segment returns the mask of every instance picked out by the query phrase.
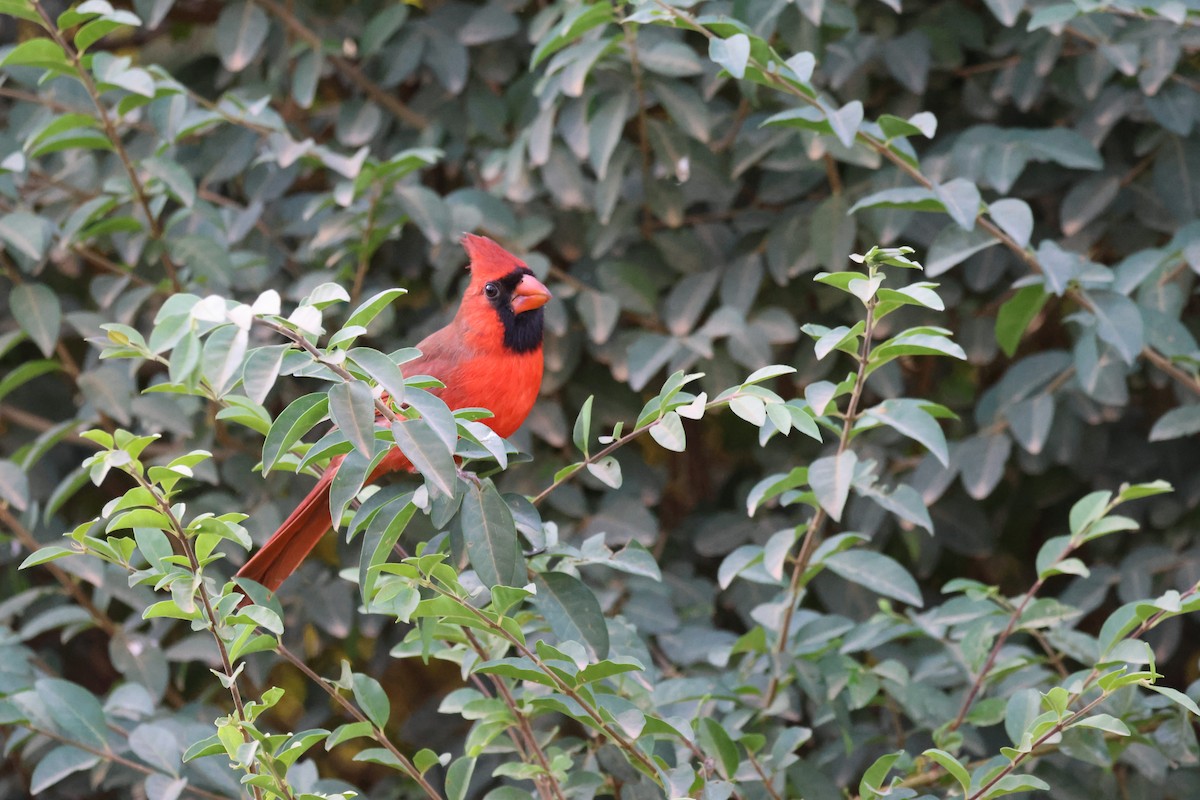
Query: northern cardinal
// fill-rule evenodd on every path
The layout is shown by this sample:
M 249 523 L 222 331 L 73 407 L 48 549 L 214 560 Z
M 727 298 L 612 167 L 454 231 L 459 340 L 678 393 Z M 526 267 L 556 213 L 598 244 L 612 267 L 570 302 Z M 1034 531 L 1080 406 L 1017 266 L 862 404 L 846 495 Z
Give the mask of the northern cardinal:
M 470 260 L 470 281 L 453 321 L 418 343 L 422 355 L 404 366 L 408 374 L 428 374 L 446 385 L 434 391 L 452 410 L 471 407 L 486 407 L 495 415 L 482 421 L 501 437 L 508 437 L 522 425 L 538 396 L 543 370 L 543 307 L 552 295 L 522 261 L 488 238 L 467 234 L 462 241 Z M 236 573 L 275 591 L 290 576 L 332 526 L 329 503 L 331 483 L 342 459 L 333 459 L 316 485 L 257 553 Z M 393 447 L 366 481 L 371 483 L 387 472 L 413 469 L 410 462 L 397 447 Z

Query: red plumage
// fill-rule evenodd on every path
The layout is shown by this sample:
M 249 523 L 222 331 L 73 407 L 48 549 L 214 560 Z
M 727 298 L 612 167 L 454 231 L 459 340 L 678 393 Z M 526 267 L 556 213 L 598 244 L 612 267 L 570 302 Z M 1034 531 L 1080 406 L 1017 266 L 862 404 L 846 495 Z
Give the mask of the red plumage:
M 551 298 L 547 289 L 531 274 L 523 262 L 486 237 L 467 235 L 462 240 L 470 258 L 471 278 L 454 320 L 417 344 L 423 355 L 405 365 L 406 374 L 428 374 L 446 385 L 435 392 L 453 410 L 471 407 L 485 407 L 495 415 L 482 421 L 500 436 L 508 437 L 522 425 L 538 396 L 543 370 L 541 307 Z M 329 488 L 342 460 L 334 458 L 316 485 L 264 545 L 240 570 L 237 576 L 253 580 L 273 591 L 295 570 L 330 528 Z M 411 464 L 398 448 L 391 449 L 368 479 L 369 484 L 388 472 L 411 470 Z

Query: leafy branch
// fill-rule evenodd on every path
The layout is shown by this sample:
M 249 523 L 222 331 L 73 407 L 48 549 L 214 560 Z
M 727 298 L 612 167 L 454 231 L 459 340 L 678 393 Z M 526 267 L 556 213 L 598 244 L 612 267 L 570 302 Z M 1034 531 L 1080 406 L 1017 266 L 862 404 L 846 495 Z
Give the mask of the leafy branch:
M 473 605 L 468 598 L 462 597 L 427 576 L 421 576 L 419 580 L 422 586 L 449 600 L 492 633 L 503 639 L 542 673 L 557 690 L 578 704 L 592 721 L 595 727 L 626 754 L 627 758 L 638 766 L 642 772 L 658 781 L 657 766 L 637 745 L 606 720 L 597 707 L 562 678 L 557 671 L 546 664 L 536 652 L 528 647 L 522 638 L 517 637 L 504 625 Z
M 773 704 L 780 685 L 780 675 L 778 667 L 789 643 L 791 624 L 806 582 L 803 578 L 822 535 L 828 515 L 823 505 L 818 505 L 806 528 L 800 549 L 793 563 L 783 618 L 774 647 L 775 665 L 765 693 L 763 705 L 767 709 Z M 865 302 L 866 315 L 860 351 L 856 358 L 858 363 L 851 396 L 843 416 L 843 423 L 835 456 L 841 456 L 849 445 L 854 425 L 858 418 L 863 389 L 866 382 L 872 342 L 875 332 L 875 311 L 879 297 L 873 293 Z M 868 263 L 868 280 L 875 278 L 878 267 L 873 263 Z
M 225 640 L 219 633 L 220 619 L 216 613 L 203 577 L 203 570 L 190 537 L 184 528 L 172 505 L 159 487 L 145 477 L 140 464 L 135 460 L 131 459 L 120 468 L 131 476 L 152 499 L 160 512 L 169 524 L 169 531 L 187 558 L 191 573 L 195 576 L 194 589 L 203 604 L 206 627 L 210 632 L 219 653 L 223 678 L 221 682 L 230 693 L 238 720 L 242 726 L 241 731 L 244 741 L 249 744 L 253 739 L 244 727 L 249 721 L 238 683 L 239 669 L 234 668 Z M 256 797 L 261 797 L 261 789 L 256 786 L 252 789 Z M 278 785 L 286 787 L 286 782 L 279 778 Z M 250 772 L 255 772 L 254 766 L 250 765 Z
M 854 134 L 854 138 L 888 161 L 924 189 L 935 189 L 935 182 L 924 174 L 915 164 L 890 147 L 889 143 L 858 129 Z M 1020 244 L 982 211 L 977 211 L 973 218 L 990 235 L 1012 252 L 1036 274 L 1046 275 L 1045 267 L 1034 253 Z M 811 107 L 824 110 L 818 102 L 814 91 L 802 87 L 749 54 L 745 63 L 757 69 L 767 83 Z M 1181 368 L 1168 357 L 1148 343 L 1141 348 L 1141 355 L 1194 394 L 1200 395 L 1200 375 L 1191 374 Z M 689 13 L 659 0 L 653 0 L 662 11 L 691 30 L 700 33 L 711 42 L 720 41 L 720 37 Z M 1073 284 L 1065 290 L 1078 304 L 1089 311 L 1096 312 L 1096 306 L 1083 290 Z
M 278 640 L 273 649 L 303 674 L 315 685 L 319 687 L 351 717 L 359 724 L 367 727 L 371 738 L 387 750 L 400 766 L 401 771 L 419 785 L 429 800 L 444 800 L 443 795 L 426 779 L 424 775 L 402 751 L 392 742 L 383 729 L 331 685 L 330 682 L 320 676 L 302 659 L 285 646 Z
M 40 0 L 29 0 L 42 20 L 42 26 L 68 58 L 75 73 L 95 107 L 100 121 L 129 179 L 136 203 L 141 209 L 151 230 L 152 238 L 162 241 L 164 232 L 158 216 L 152 211 L 147 193 L 132 159 L 124 145 L 122 137 L 101 98 L 100 93 L 90 71 L 83 65 L 83 54 L 63 34 L 43 6 Z M 160 257 L 172 287 L 178 292 L 181 288 L 176 266 L 164 247 Z

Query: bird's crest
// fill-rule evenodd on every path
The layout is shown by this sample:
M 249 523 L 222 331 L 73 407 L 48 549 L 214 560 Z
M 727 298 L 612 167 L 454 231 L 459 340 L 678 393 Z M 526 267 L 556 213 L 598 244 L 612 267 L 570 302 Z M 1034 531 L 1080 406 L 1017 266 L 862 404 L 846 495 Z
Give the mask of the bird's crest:
M 468 267 L 471 271 L 473 279 L 482 280 L 494 280 L 505 276 L 519 268 L 526 267 L 525 263 L 488 237 L 468 233 L 463 235 L 461 241 L 468 254 L 470 261 Z

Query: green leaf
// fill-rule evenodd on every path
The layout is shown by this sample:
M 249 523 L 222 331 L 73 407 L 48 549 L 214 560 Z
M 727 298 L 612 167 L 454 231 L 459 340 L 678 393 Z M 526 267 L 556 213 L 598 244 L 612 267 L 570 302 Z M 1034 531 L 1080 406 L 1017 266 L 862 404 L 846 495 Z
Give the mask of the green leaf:
M 608 96 L 598 107 L 588 122 L 588 148 L 589 160 L 599 180 L 604 179 L 634 101 L 632 93 L 624 90 Z
M 885 754 L 877 758 L 865 772 L 860 782 L 859 791 L 860 795 L 866 797 L 878 797 L 884 781 L 894 765 L 901 755 L 905 755 L 902 751 Z
M 447 496 L 453 495 L 457 479 L 457 469 L 450 451 L 425 419 L 411 419 L 397 422 L 391 426 L 393 438 L 404 454 L 433 488 Z
M 151 158 L 143 160 L 141 164 L 148 174 L 162 182 L 165 187 L 174 199 L 187 208 L 192 208 L 196 198 L 196 186 L 190 174 L 176 161 L 164 158 Z
M 333 421 L 360 453 L 369 459 L 374 456 L 375 444 L 376 411 L 370 387 L 366 383 L 359 381 L 347 381 L 333 386 L 329 392 L 329 412 Z
M 524 561 L 511 511 L 490 480 L 486 480 L 480 485 L 470 482 L 462 501 L 460 520 L 465 548 L 471 563 L 482 582 L 489 587 L 497 585 L 520 586 L 526 583 Z
M 575 5 L 569 8 L 563 19 L 546 32 L 530 57 L 529 70 L 533 70 L 545 59 L 591 29 L 611 22 L 614 18 L 614 9 L 608 2 L 599 2 L 586 5 Z
M 681 419 L 678 413 L 673 411 L 665 413 L 662 418 L 649 429 L 651 436 L 658 444 L 666 449 L 676 452 L 683 452 L 686 448 L 686 438 Z M 738 397 L 731 403 L 731 407 L 740 401 L 757 400 L 757 398 Z
M 340 744 L 357 738 L 370 737 L 373 733 L 373 729 L 369 720 L 342 724 L 333 731 L 325 741 L 325 747 L 327 751 Z
M 27 476 L 20 466 L 8 460 L 0 460 L 0 500 L 4 501 L 20 511 L 24 511 L 28 507 L 29 495 L 29 484 Z
M 227 4 L 220 13 L 215 30 L 216 50 L 225 68 L 234 73 L 242 71 L 256 58 L 266 38 L 270 25 L 267 15 L 254 2 L 238 2 Z
M 723 68 L 733 77 L 740 80 L 744 77 L 751 50 L 749 38 L 744 34 L 739 33 L 727 39 L 715 38 L 709 39 L 709 59 Z
M 52 226 L 48 219 L 23 212 L 14 212 L 0 216 L 0 238 L 9 244 L 16 251 L 35 261 L 40 261 L 45 257 L 52 239 Z
M 464 756 L 453 761 L 446 770 L 445 785 L 445 792 L 446 800 L 465 800 L 476 764 L 476 758 Z
M 1154 684 L 1146 684 L 1146 688 L 1161 694 L 1187 710 L 1195 716 L 1200 717 L 1200 707 L 1187 695 L 1170 687 Z
M 940 426 L 931 414 L 923 408 L 923 403 L 918 400 L 900 398 L 887 400 L 880 404 L 863 412 L 864 417 L 876 420 L 892 428 L 903 435 L 916 441 L 924 446 L 945 466 L 949 467 L 949 454 L 945 436 Z
M 401 371 L 390 357 L 379 351 L 364 347 L 358 347 L 351 350 L 348 354 L 351 360 L 387 391 L 392 403 L 397 406 L 403 403 L 406 395 L 406 385 Z
M 998 244 L 998 240 L 982 228 L 977 227 L 969 231 L 964 229 L 957 224 L 951 224 L 942 229 L 931 244 L 924 262 L 926 274 L 932 278 L 943 274 L 975 253 Z
M 1033 284 L 1020 289 L 1010 298 L 1002 304 L 997 316 L 995 331 L 996 340 L 1006 355 L 1011 358 L 1014 354 L 1026 329 L 1042 310 L 1049 297 L 1040 284 Z
M 417 510 L 410 492 L 386 503 L 371 520 L 363 539 L 359 565 L 359 579 L 360 593 L 365 606 L 371 600 L 379 572 L 378 568 L 388 561 L 394 547 Z M 353 534 L 358 517 L 351 525 L 350 533 Z
M 858 132 L 864 118 L 864 108 L 861 100 L 854 100 L 838 109 L 827 112 L 827 119 L 834 134 L 845 148 L 852 148 Z
M 877 552 L 855 549 L 834 554 L 825 559 L 824 565 L 837 575 L 879 594 L 919 607 L 924 604 L 919 586 L 908 571 L 892 558 Z
M 360 673 L 354 673 L 352 680 L 352 690 L 356 702 L 373 724 L 380 729 L 385 727 L 390 716 L 390 703 L 387 695 L 378 681 L 367 675 Z
M 1200 404 L 1192 404 L 1178 407 L 1169 411 L 1157 420 L 1151 429 L 1149 436 L 1149 441 L 1162 441 L 1190 436 L 1200 433 Z
M 886 137 L 890 139 L 921 135 L 927 138 L 933 138 L 937 128 L 937 120 L 931 112 L 920 112 L 906 120 L 896 116 L 888 114 L 881 115 L 877 122 Z
M 821 505 L 833 520 L 840 521 L 850 490 L 858 460 L 857 455 L 851 450 L 846 450 L 837 455 L 823 457 L 811 462 L 808 473 L 808 481 Z
M 1022 248 L 1027 247 L 1030 242 L 1033 230 L 1034 222 L 1032 211 L 1024 200 L 1007 198 L 991 202 L 988 207 L 988 212 L 994 222 Z
M 69 746 L 58 746 L 43 755 L 38 759 L 31 775 L 29 788 L 32 795 L 38 795 L 75 772 L 89 769 L 99 763 L 100 756 Z
M 0 62 L 0 67 L 19 66 L 38 67 L 58 72 L 65 72 L 70 70 L 70 65 L 62 48 L 53 41 L 45 37 L 36 37 L 23 42 L 14 47 Z
M 272 424 L 264 442 L 262 459 L 264 474 L 273 468 L 284 454 L 319 422 L 327 416 L 329 408 L 329 396 L 324 392 L 316 392 L 301 397 L 291 403 L 287 407 Z
M 273 387 L 278 377 L 283 359 L 290 349 L 290 345 L 276 345 L 256 348 L 249 352 L 243 366 L 242 379 L 242 387 L 247 397 L 256 404 L 262 404 Z
M 1119 489 L 1117 501 L 1121 503 L 1152 496 L 1173 492 L 1172 484 L 1162 480 L 1157 480 L 1152 482 L 1131 485 L 1125 484 Z
M 621 487 L 623 480 L 620 464 L 614 456 L 607 456 L 599 460 L 587 464 L 587 471 L 610 488 L 617 489 Z
M 1070 511 L 1069 518 L 1070 532 L 1073 537 L 1082 535 L 1089 526 L 1103 517 L 1112 498 L 1112 493 L 1108 491 L 1097 491 L 1088 494 L 1073 505 Z
M 599 659 L 607 658 L 610 646 L 607 624 L 599 603 L 592 591 L 576 577 L 560 572 L 537 573 L 532 580 L 537 590 L 533 602 L 561 641 L 574 641 L 584 645 Z
M 961 178 L 956 178 L 946 183 L 935 185 L 934 190 L 936 196 L 942 201 L 946 211 L 957 224 L 965 231 L 970 231 L 974 229 L 976 219 L 979 214 L 982 200 L 979 190 L 971 181 Z
M 1119 719 L 1108 714 L 1101 713 L 1092 715 L 1073 723 L 1070 727 L 1091 727 L 1120 736 L 1130 736 L 1131 732 L 1127 725 Z
M 0 0 L 0 13 L 16 17 L 32 22 L 45 29 L 46 26 L 40 15 L 35 11 L 30 0 Z
M 740 761 L 737 747 L 723 726 L 711 717 L 702 717 L 699 735 L 701 744 L 706 754 L 718 756 L 722 776 L 732 779 L 739 768 Z
M 929 758 L 945 769 L 960 785 L 964 796 L 968 796 L 971 783 L 970 774 L 966 767 L 951 754 L 943 750 L 932 748 L 923 751 L 922 755 Z
M 1112 345 L 1127 364 L 1132 365 L 1136 360 L 1144 345 L 1143 320 L 1137 305 L 1129 298 L 1114 292 L 1094 291 L 1087 294 L 1092 303 L 1092 313 L 1096 319 L 1098 336 L 1104 341 Z
M 603 659 L 580 670 L 577 677 L 582 684 L 596 681 L 616 675 L 645 670 L 645 666 L 635 658 L 619 657 L 614 659 Z
M 95 696 L 84 688 L 68 681 L 52 678 L 43 678 L 36 681 L 33 689 L 13 696 L 9 698 L 27 718 L 73 741 L 105 752 L 109 751 L 107 726 L 103 709 Z
M 901 187 L 882 190 L 871 194 L 861 199 L 850 208 L 848 213 L 852 214 L 862 208 L 894 208 L 933 212 L 938 212 L 946 210 L 942 200 L 938 198 L 932 190 L 921 187 Z
M 582 452 L 586 459 L 589 455 L 591 420 L 592 406 L 595 395 L 589 395 L 582 405 L 573 427 L 572 437 L 574 445 Z
M 982 796 L 981 800 L 988 800 L 992 798 L 1014 793 L 1038 790 L 1045 791 L 1051 789 L 1050 785 L 1041 779 L 1031 775 L 1019 774 L 1009 774 L 999 780 Z

